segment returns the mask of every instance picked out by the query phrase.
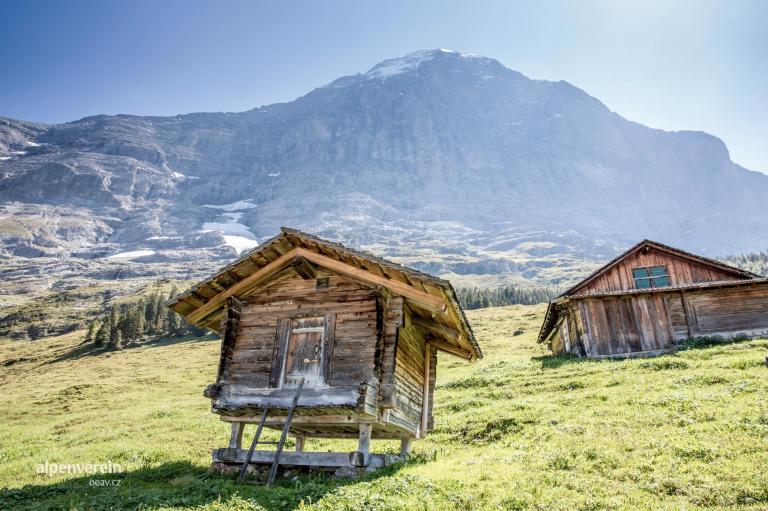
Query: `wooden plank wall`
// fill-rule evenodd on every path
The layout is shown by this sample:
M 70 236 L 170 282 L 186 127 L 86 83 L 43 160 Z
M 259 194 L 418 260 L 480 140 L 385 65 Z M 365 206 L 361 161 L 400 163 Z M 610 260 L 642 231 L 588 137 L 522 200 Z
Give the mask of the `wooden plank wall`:
M 376 291 L 334 274 L 318 272 L 318 277 L 329 277 L 329 287 L 325 289 L 315 289 L 316 281 L 303 279 L 291 270 L 286 270 L 271 286 L 246 299 L 240 323 L 240 331 L 233 351 L 229 383 L 255 388 L 268 388 L 278 319 L 313 312 L 323 315 L 329 312 L 336 312 L 335 340 L 330 365 L 329 384 L 334 385 L 355 385 L 374 377 L 374 354 L 376 347 Z
M 553 354 L 559 354 L 563 353 L 568 352 L 565 348 L 563 336 L 562 324 L 553 330 L 548 340 L 549 344 L 549 347 Z
M 687 291 L 684 294 L 692 336 L 720 335 L 724 337 L 731 337 L 739 334 L 753 336 L 768 334 L 768 282 L 752 286 L 741 286 L 729 288 Z
M 390 411 L 390 417 L 396 424 L 415 432 L 421 420 L 423 397 L 425 350 L 425 339 L 406 317 L 405 325 L 399 329 L 395 360 L 394 380 L 396 392 L 396 407 Z
M 381 371 L 379 378 L 381 383 L 382 399 L 383 403 L 387 408 L 391 408 L 395 403 L 390 398 L 396 393 L 395 380 L 395 366 L 397 346 L 398 342 L 399 330 L 403 323 L 403 298 L 398 296 L 396 297 L 388 297 L 382 300 L 383 313 L 382 338 Z
M 632 272 L 632 268 L 667 265 L 672 286 L 692 283 L 725 280 L 731 280 L 737 278 L 732 274 L 663 252 L 652 249 L 645 253 L 641 252 L 632 255 L 601 275 L 584 287 L 575 292 L 572 296 L 581 296 L 591 294 L 636 289 Z
M 571 341 L 570 353 L 590 356 L 615 355 L 632 352 L 668 349 L 675 340 L 682 340 L 692 336 L 720 335 L 724 337 L 768 335 L 768 283 L 760 283 L 753 285 L 743 285 L 730 288 L 717 288 L 653 293 L 615 297 L 588 298 L 575 300 L 563 314 L 567 315 L 551 339 L 553 353 L 565 352 L 565 331 L 566 327 Z M 576 339 L 583 343 L 584 352 L 580 353 Z
M 614 355 L 642 351 L 654 351 L 668 348 L 674 338 L 673 330 L 670 324 L 667 307 L 662 293 L 642 295 L 579 300 L 577 304 L 583 328 L 582 340 L 586 356 Z
M 433 413 L 434 409 L 434 398 L 436 382 L 437 358 L 437 349 L 432 346 L 430 354 L 430 374 L 429 383 L 428 406 L 428 431 L 432 431 L 434 428 L 435 421 Z

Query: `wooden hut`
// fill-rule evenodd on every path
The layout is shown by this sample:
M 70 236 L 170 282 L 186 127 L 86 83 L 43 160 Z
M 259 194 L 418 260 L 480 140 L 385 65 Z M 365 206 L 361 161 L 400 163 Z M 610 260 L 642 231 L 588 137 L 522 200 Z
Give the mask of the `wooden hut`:
M 266 407 L 264 427 L 284 428 L 296 439 L 297 452 L 282 453 L 279 464 L 331 467 L 353 466 L 376 467 L 386 464 L 388 457 L 369 454 L 369 439 L 401 439 L 401 455 L 407 455 L 411 439 L 425 436 L 432 427 L 433 394 L 438 350 L 469 361 L 483 356 L 449 282 L 377 257 L 285 227 L 281 233 L 169 302 L 169 307 L 186 318 L 187 322 L 219 332 L 223 340 L 216 381 L 204 393 L 212 400 L 212 411 L 233 426 L 229 448 L 214 450 L 214 462 L 242 463 L 247 454 L 241 445 L 244 424 L 259 423 Z M 358 438 L 358 450 L 353 453 L 311 453 L 302 451 L 305 437 Z M 300 375 L 304 382 L 292 421 L 287 417 Z M 255 450 L 253 463 L 271 463 L 275 452 Z
M 579 356 L 602 357 L 658 354 L 670 349 L 675 341 L 697 336 L 759 336 L 768 334 L 768 280 L 746 271 L 649 240 L 644 240 L 608 263 L 552 301 L 549 306 L 538 338 L 539 342 L 548 344 L 553 353 L 571 353 Z

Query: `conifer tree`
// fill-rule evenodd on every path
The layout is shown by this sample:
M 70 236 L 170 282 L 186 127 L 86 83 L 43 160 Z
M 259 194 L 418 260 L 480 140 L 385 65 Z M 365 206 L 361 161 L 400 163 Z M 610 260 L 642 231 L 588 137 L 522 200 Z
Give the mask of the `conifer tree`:
M 103 321 L 100 325 L 96 332 L 94 340 L 94 344 L 98 347 L 103 346 L 109 342 L 109 328 L 108 321 Z
M 184 324 L 183 324 L 180 316 L 174 311 L 169 308 L 166 308 L 166 327 L 167 331 L 170 336 L 180 336 L 184 335 Z M 177 295 L 178 295 L 178 289 L 176 285 L 173 285 L 167 298 L 169 300 Z
M 121 331 L 117 329 L 114 336 L 114 340 L 111 343 L 113 347 L 117 349 L 121 349 L 123 346 L 123 337 Z
M 154 295 L 149 295 L 151 296 L 147 297 L 144 303 L 145 323 L 145 333 L 154 333 L 155 322 L 156 312 Z
M 163 306 L 163 300 L 164 302 L 163 294 L 159 292 L 155 293 L 155 303 L 154 307 L 155 313 L 155 326 L 154 326 L 156 334 L 161 334 L 165 332 L 166 326 L 166 315 Z
M 96 331 L 97 321 L 91 321 L 89 324 L 85 339 L 85 343 L 90 343 L 94 342 L 95 338 Z
M 119 310 L 116 304 L 113 304 L 110 308 L 108 316 L 108 342 L 114 345 L 116 335 L 119 330 Z

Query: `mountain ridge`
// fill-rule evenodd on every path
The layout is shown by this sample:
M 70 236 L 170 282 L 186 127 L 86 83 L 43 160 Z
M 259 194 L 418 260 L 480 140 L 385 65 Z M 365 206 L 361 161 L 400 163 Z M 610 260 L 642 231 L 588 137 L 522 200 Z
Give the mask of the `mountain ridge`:
M 281 224 L 298 227 L 438 273 L 516 273 L 523 281 L 558 282 L 558 268 L 572 267 L 582 261 L 609 257 L 640 238 L 653 238 L 710 255 L 763 249 L 768 213 L 762 212 L 768 177 L 731 162 L 726 145 L 718 138 L 699 131 L 663 131 L 627 120 L 584 91 L 564 81 L 532 80 L 490 58 L 442 50 L 424 50 L 380 62 L 364 73 L 341 77 L 290 102 L 267 105 L 242 112 L 202 112 L 172 116 L 97 115 L 62 124 L 44 124 L 0 118 L 0 238 L 5 256 L 101 258 L 143 250 L 138 262 L 182 261 L 189 258 L 228 259 L 273 234 Z M 248 208 L 225 209 L 246 200 Z

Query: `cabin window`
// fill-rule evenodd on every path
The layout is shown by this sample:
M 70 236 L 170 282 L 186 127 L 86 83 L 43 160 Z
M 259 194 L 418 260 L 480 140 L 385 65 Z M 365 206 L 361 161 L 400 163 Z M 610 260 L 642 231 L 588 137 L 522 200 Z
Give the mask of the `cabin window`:
M 325 289 L 329 288 L 329 277 L 321 277 L 316 279 L 316 289 Z
M 667 268 L 667 266 L 653 266 L 649 267 L 644 267 L 634 268 L 632 271 L 636 289 L 645 289 L 665 287 L 670 286 L 670 280 Z

